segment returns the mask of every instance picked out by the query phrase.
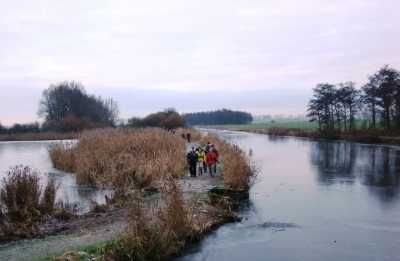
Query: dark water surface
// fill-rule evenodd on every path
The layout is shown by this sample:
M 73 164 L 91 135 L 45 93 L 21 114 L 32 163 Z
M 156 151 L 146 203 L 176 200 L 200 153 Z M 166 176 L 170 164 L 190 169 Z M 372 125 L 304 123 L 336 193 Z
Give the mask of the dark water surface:
M 250 205 L 241 213 L 246 217 L 243 222 L 224 226 L 210 236 L 198 247 L 192 250 L 179 260 L 193 260 L 227 261 L 246 260 L 320 260 L 329 261 L 358 260 L 363 261 L 400 260 L 400 147 L 368 145 L 346 142 L 314 141 L 298 138 L 280 138 L 263 135 L 223 131 L 217 131 L 220 136 L 237 144 L 246 151 L 252 150 L 253 158 L 260 169 L 259 179 L 251 191 Z
M 81 186 L 77 186 L 75 176 L 72 174 L 56 170 L 52 166 L 48 151 L 51 146 L 58 143 L 65 142 L 71 143 L 74 141 L 35 141 L 31 142 L 0 142 L 0 184 L 10 168 L 16 165 L 23 165 L 28 166 L 40 172 L 41 174 L 41 180 L 43 184 L 47 182 L 48 178 L 54 180 L 59 187 L 57 193 L 57 201 L 61 200 L 72 205 L 76 205 L 76 210 L 81 213 L 88 211 L 94 202 L 101 203 L 105 203 L 105 195 L 111 193 L 111 191 L 103 190 L 99 190 L 89 187 Z

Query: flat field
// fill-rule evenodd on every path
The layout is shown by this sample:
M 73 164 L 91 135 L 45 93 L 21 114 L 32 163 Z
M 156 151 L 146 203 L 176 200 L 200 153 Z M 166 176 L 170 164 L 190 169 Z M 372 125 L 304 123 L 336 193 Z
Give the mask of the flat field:
M 269 122 L 261 123 L 241 124 L 243 125 L 237 124 L 239 125 L 222 125 L 206 126 L 220 129 L 239 130 L 244 130 L 265 129 L 275 128 L 290 129 L 305 129 L 310 130 L 319 128 L 316 122 L 300 121 L 271 121 Z

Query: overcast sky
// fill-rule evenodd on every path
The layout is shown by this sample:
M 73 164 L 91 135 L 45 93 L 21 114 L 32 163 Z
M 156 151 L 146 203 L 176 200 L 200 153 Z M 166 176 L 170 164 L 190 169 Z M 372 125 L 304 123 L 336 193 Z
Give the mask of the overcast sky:
M 80 81 L 90 93 L 115 98 L 119 103 L 122 117 L 137 116 L 168 107 L 174 107 L 182 112 L 213 109 L 227 107 L 246 110 L 256 114 L 303 114 L 313 87 L 320 82 L 330 82 L 355 81 L 360 85 L 365 82 L 367 76 L 385 64 L 389 64 L 400 69 L 400 30 L 399 19 L 400 1 L 396 0 L 246 0 L 242 1 L 228 0 L 137 1 L 69 0 L 0 0 L 0 121 L 4 124 L 37 120 L 38 104 L 42 91 L 52 83 L 67 80 Z

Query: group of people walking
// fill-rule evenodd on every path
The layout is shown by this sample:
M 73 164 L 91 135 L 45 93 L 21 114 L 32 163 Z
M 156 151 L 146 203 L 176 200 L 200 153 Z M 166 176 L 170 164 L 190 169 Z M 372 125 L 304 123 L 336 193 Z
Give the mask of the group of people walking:
M 208 142 L 204 148 L 200 146 L 196 148 L 192 147 L 190 151 L 188 152 L 187 157 L 188 164 L 191 177 L 201 176 L 202 175 L 208 173 L 213 177 L 216 175 L 217 165 L 219 157 L 218 151 L 213 144 Z

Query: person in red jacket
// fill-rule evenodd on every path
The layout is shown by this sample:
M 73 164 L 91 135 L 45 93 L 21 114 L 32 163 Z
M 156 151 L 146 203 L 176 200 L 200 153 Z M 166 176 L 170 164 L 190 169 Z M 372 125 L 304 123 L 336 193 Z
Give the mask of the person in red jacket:
M 218 164 L 219 155 L 219 152 L 218 151 L 212 143 L 211 146 L 211 150 L 213 150 L 216 155 L 216 160 Z
M 216 172 L 217 156 L 217 155 L 214 150 L 210 149 L 207 153 L 206 156 L 206 160 L 209 170 L 209 172 L 212 177 L 215 176 Z

